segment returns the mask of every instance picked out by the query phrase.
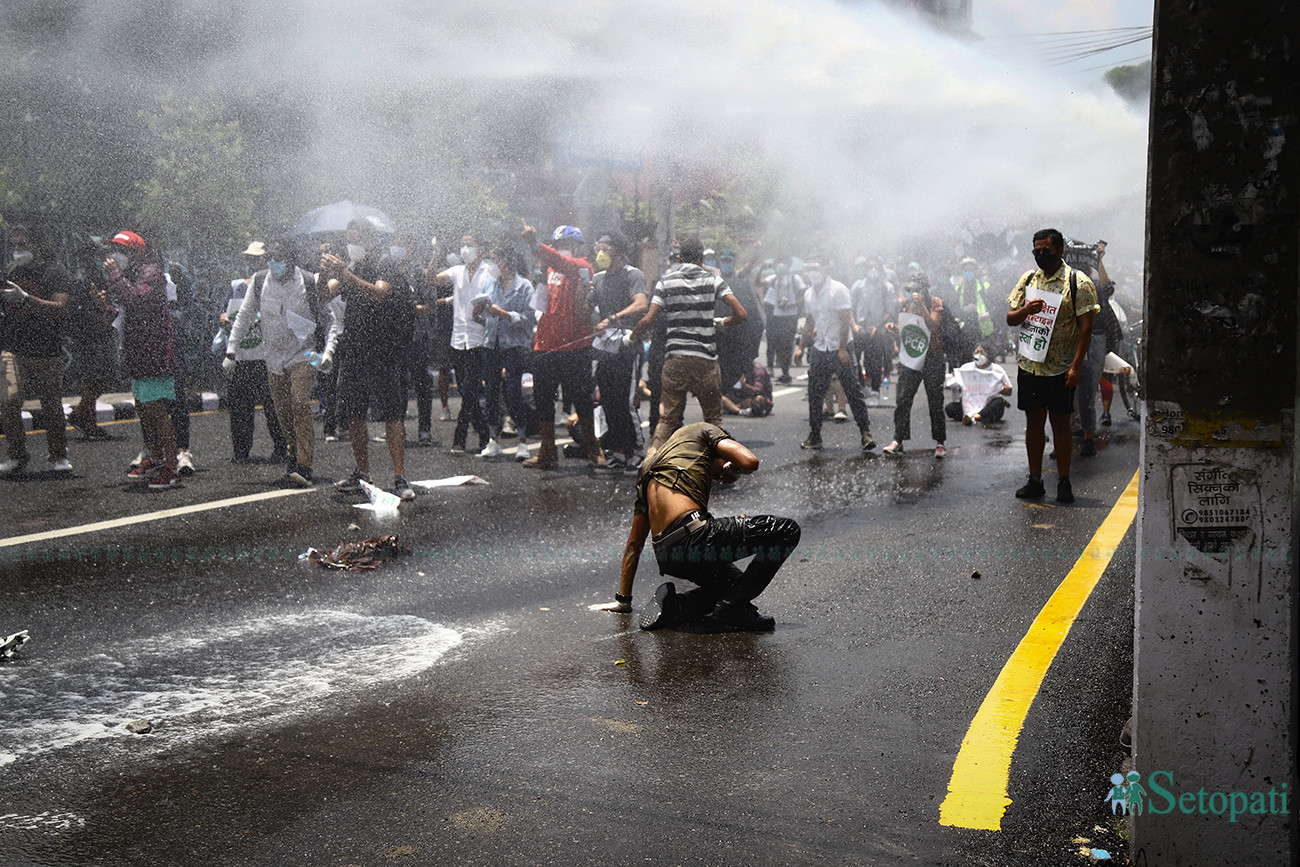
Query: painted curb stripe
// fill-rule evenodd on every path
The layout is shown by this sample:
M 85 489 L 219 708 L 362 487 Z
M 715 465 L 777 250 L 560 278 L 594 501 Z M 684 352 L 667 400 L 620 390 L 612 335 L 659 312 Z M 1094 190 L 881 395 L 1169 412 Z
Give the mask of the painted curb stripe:
M 954 764 L 947 795 L 940 808 L 940 825 L 983 830 L 1000 830 L 1002 818 L 1011 801 L 1007 794 L 1010 765 L 1023 724 L 1048 670 L 1080 612 L 1133 521 L 1137 510 L 1139 476 L 1137 471 L 1078 560 L 1035 619 L 1002 670 L 971 723 Z
M 277 490 L 142 514 L 76 526 L 63 529 L 0 539 L 0 548 L 50 540 L 143 523 L 249 503 L 314 492 L 316 488 Z

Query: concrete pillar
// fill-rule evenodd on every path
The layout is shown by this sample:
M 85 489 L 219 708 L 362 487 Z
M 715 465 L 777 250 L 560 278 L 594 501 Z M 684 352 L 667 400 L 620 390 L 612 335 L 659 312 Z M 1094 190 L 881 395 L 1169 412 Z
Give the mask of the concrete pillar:
M 1146 407 L 1138 529 L 1133 756 L 1146 797 L 1132 823 L 1133 863 L 1143 865 L 1295 864 L 1299 859 L 1296 816 L 1297 496 L 1294 424 L 1297 399 L 1297 305 L 1300 283 L 1300 102 L 1297 97 L 1300 14 L 1284 0 L 1244 5 L 1157 0 L 1150 138 L 1144 354 Z

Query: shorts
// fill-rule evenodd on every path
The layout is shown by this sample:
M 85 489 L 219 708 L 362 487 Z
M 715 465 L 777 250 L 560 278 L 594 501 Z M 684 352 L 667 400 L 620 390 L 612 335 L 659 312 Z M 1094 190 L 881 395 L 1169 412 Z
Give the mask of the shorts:
M 174 376 L 160 376 L 135 379 L 131 380 L 132 395 L 136 401 L 143 405 L 160 400 L 174 401 L 176 399 L 175 382 Z
M 1075 388 L 1066 386 L 1066 373 L 1053 376 L 1041 376 L 1028 373 L 1023 370 L 1018 370 L 1017 385 L 1017 409 L 1027 412 L 1045 408 L 1049 413 L 1069 415 L 1074 411 L 1075 395 Z
M 404 417 L 407 403 L 402 374 L 404 359 L 400 356 L 392 358 L 344 358 L 340 364 L 337 395 L 338 417 L 345 420 L 365 419 L 372 404 L 375 411 L 374 420 L 385 421 L 400 420 Z

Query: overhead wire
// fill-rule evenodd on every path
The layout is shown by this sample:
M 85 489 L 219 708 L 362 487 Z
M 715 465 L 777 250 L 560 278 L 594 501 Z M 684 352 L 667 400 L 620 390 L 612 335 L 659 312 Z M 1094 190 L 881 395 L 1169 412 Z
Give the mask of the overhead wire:
M 1117 49 L 1150 40 L 1153 36 L 1153 26 L 1127 26 L 1126 27 L 1065 31 L 1007 36 L 988 37 L 987 39 L 1028 41 L 1032 52 L 1045 66 L 1064 66 L 1095 57 Z

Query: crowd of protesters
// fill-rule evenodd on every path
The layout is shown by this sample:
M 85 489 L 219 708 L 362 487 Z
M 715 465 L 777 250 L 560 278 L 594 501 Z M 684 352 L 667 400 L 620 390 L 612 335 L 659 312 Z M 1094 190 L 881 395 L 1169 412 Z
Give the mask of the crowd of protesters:
M 1050 420 L 1059 468 L 1058 501 L 1072 500 L 1068 475 L 1072 416 L 1081 422 L 1081 456 L 1094 456 L 1096 426 L 1110 424 L 1109 357 L 1131 357 L 1111 304 L 1102 243 L 1071 268 L 1060 232 L 1035 235 L 1036 268 L 1010 279 L 967 257 L 934 281 L 922 265 L 863 255 L 842 263 L 825 254 L 764 256 L 757 244 L 742 264 L 732 251 L 707 249 L 696 237 L 683 238 L 661 262 L 650 247 L 613 228 L 591 241 L 579 227 L 562 225 L 542 235 L 531 225 L 490 241 L 467 232 L 453 251 L 435 249 L 427 266 L 362 217 L 334 242 L 311 246 L 279 232 L 243 249 L 246 275 L 229 282 L 211 347 L 225 370 L 233 463 L 250 463 L 258 404 L 286 485 L 313 486 L 318 416 L 326 443 L 349 440 L 355 469 L 335 487 L 353 491 L 373 483 L 368 422 L 382 422 L 394 493 L 404 501 L 416 497 L 405 468 L 408 398 L 416 393 L 416 446 L 433 446 L 433 397 L 437 392 L 443 421 L 450 421 L 453 383 L 460 402 L 448 450 L 547 471 L 574 457 L 598 472 L 632 472 L 683 423 L 693 396 L 704 422 L 719 426 L 725 414 L 761 417 L 774 411 L 773 385 L 789 386 L 806 356 L 809 434 L 802 448 L 821 449 L 824 420 L 856 421 L 862 451 L 876 448 L 869 415 L 895 386 L 892 439 L 881 451 L 892 458 L 907 453 L 913 400 L 924 386 L 936 459 L 946 457 L 946 423 L 1001 425 L 1014 388 L 1000 361 L 1019 357 L 1019 407 L 1027 413 L 1030 481 L 1016 496 L 1041 497 L 1043 423 Z M 194 470 L 177 322 L 195 289 L 185 269 L 160 257 L 149 240 L 130 230 L 78 247 L 67 267 L 35 226 L 11 229 L 0 325 L 5 387 L 0 418 L 8 449 L 0 474 L 23 473 L 29 460 L 20 412 L 23 398 L 40 400 L 51 472 L 72 471 L 61 404 L 65 341 L 82 371 L 83 393 L 66 421 L 90 440 L 108 436 L 97 423 L 95 403 L 125 369 L 141 423 L 143 446 L 127 477 L 158 491 L 176 486 Z M 1019 341 L 1043 316 L 1038 291 L 1056 290 L 1073 304 L 1031 359 Z M 571 432 L 571 444 L 557 440 L 557 428 Z M 1093 406 L 1100 388 L 1103 414 Z

